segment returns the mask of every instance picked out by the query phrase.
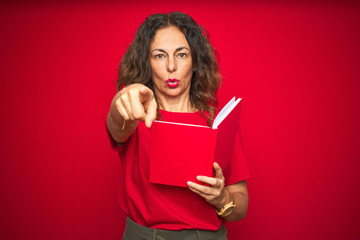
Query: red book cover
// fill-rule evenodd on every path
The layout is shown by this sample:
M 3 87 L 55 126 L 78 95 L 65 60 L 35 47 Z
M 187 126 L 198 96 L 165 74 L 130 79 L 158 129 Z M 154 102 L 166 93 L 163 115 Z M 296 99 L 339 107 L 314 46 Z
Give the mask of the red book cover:
M 240 98 L 236 102 L 234 97 L 223 109 L 229 113 L 224 119 L 224 110 L 220 111 L 216 119 L 223 117 L 221 123 L 216 127 L 217 124 L 215 119 L 212 127 L 195 125 L 161 121 L 154 121 L 151 128 L 150 177 L 150 182 L 154 183 L 185 187 L 187 187 L 187 181 L 191 181 L 199 183 L 196 179 L 196 176 L 201 175 L 213 177 L 213 165 L 214 161 L 218 162 L 222 168 L 226 167 L 232 157 L 236 135 L 238 130 L 240 111 Z M 176 139 L 176 145 L 173 140 Z

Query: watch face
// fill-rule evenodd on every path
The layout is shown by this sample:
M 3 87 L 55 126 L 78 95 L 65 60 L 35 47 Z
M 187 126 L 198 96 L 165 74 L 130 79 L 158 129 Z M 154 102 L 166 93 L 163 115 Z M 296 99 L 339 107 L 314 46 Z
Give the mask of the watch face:
M 228 215 L 234 210 L 235 206 L 231 206 L 229 207 L 223 212 L 223 216 L 227 216 Z

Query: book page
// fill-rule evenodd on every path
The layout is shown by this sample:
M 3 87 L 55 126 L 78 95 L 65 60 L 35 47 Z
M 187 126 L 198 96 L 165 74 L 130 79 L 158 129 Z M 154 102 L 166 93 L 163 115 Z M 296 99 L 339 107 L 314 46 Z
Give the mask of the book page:
M 198 125 L 192 124 L 181 123 L 173 122 L 164 121 L 154 120 L 154 122 L 161 123 L 170 124 L 177 125 L 181 125 L 195 127 L 210 128 L 209 126 Z
M 218 127 L 221 123 L 235 107 L 242 99 L 243 98 L 238 98 L 235 102 L 235 97 L 233 97 L 223 108 L 219 113 L 215 119 L 212 127 L 213 129 L 217 129 Z
M 213 122 L 213 127 L 214 125 L 218 126 L 219 124 L 219 119 L 223 117 L 222 116 L 228 107 L 235 102 L 235 97 L 233 97 L 221 110 L 218 114 Z

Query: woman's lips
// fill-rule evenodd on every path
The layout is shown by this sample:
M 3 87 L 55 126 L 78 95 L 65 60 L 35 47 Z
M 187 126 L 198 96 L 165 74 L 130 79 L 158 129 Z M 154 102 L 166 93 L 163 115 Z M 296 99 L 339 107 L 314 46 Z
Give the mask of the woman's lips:
M 168 87 L 172 88 L 176 88 L 178 86 L 179 82 L 179 80 L 174 78 L 175 79 L 169 79 L 165 81 Z

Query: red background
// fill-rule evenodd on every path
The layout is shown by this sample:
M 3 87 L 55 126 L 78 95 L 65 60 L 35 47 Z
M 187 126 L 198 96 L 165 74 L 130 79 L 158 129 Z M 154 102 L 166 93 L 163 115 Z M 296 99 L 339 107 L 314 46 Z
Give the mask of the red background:
M 116 183 L 119 164 L 117 154 L 111 150 L 105 131 L 105 120 L 111 99 L 115 92 L 115 83 L 119 62 L 139 26 L 146 16 L 156 12 L 184 11 L 209 30 L 211 41 L 220 54 L 224 83 L 219 95 L 221 105 L 234 95 L 244 97 L 241 125 L 245 153 L 252 176 L 248 183 L 250 202 L 248 214 L 243 221 L 227 224 L 230 239 L 359 239 L 360 188 L 358 172 L 360 164 L 360 110 L 358 93 L 360 89 L 360 5 L 353 2 L 287 2 L 281 1 L 267 3 L 263 1 L 237 3 L 233 1 L 208 2 L 183 1 L 174 3 L 167 2 L 142 2 L 133 3 L 100 2 L 54 3 L 2 3 L 0 10 L 0 107 L 1 113 L 0 134 L 0 239 L 121 239 L 125 219 L 116 203 Z

